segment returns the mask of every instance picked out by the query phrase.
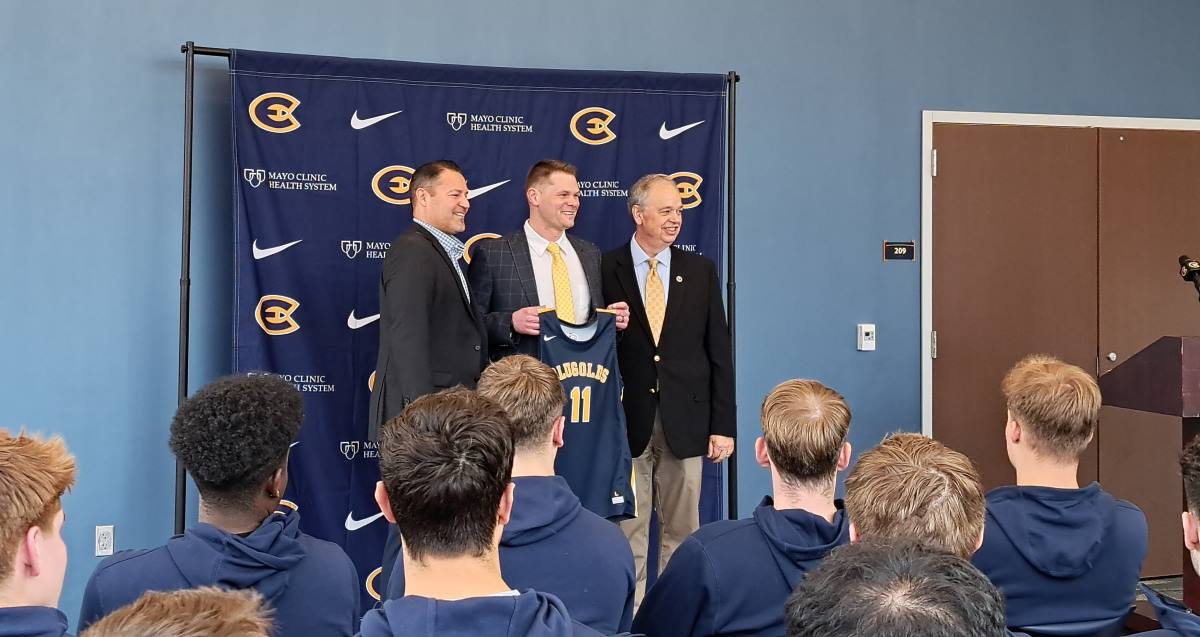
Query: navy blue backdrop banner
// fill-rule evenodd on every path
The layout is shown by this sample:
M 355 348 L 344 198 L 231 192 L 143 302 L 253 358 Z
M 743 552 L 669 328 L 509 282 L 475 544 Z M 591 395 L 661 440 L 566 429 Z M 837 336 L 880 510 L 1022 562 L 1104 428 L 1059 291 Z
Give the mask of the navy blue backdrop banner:
M 233 362 L 236 373 L 270 372 L 284 376 L 303 393 L 307 416 L 291 455 L 288 498 L 299 506 L 305 532 L 343 545 L 357 566 L 369 602 L 387 528 L 372 497 L 378 475 L 377 446 L 367 440 L 368 400 L 378 348 L 378 276 L 391 240 L 410 226 L 409 177 L 421 163 L 446 157 L 462 166 L 472 191 L 465 240 L 517 231 L 529 214 L 522 185 L 529 166 L 548 157 L 576 164 L 583 200 L 573 233 L 609 250 L 629 241 L 634 228 L 625 204 L 629 186 L 644 173 L 671 174 L 684 197 L 684 224 L 677 245 L 722 263 L 725 199 L 726 79 L 725 75 L 543 70 L 472 67 L 282 54 L 235 50 L 230 57 L 233 90 L 236 256 Z M 710 467 L 701 514 L 706 521 L 720 517 L 720 475 Z

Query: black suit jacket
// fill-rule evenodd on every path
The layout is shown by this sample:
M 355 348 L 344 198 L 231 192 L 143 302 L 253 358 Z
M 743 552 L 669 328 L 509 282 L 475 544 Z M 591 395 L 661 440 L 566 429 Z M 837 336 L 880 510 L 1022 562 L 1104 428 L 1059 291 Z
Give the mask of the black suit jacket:
M 474 388 L 486 360 L 486 334 L 482 321 L 469 301 L 447 254 L 432 234 L 415 223 L 392 243 L 383 265 L 380 287 L 380 329 L 379 352 L 369 414 L 370 438 L 376 441 L 379 427 L 389 419 L 399 414 L 408 403 L 423 395 L 458 385 Z
M 659 344 L 655 345 L 633 267 L 630 245 L 626 245 L 603 255 L 602 274 L 604 298 L 607 303 L 625 301 L 630 305 L 631 321 L 618 343 L 619 368 L 625 385 L 624 404 L 630 449 L 635 458 L 644 451 L 651 437 L 656 411 L 660 412 L 665 437 L 672 453 L 680 459 L 707 454 L 709 435 L 736 436 L 735 395 L 730 336 L 715 266 L 707 258 L 672 247 L 666 311 Z
M 469 278 L 473 299 L 486 324 L 491 361 L 516 353 L 539 357 L 538 338 L 515 333 L 512 329 L 512 314 L 521 308 L 539 305 L 537 288 L 528 241 L 523 228 L 500 239 L 484 240 L 474 244 Z M 580 261 L 589 287 L 591 306 L 604 307 L 600 272 L 601 252 L 593 243 L 567 234 L 568 238 Z

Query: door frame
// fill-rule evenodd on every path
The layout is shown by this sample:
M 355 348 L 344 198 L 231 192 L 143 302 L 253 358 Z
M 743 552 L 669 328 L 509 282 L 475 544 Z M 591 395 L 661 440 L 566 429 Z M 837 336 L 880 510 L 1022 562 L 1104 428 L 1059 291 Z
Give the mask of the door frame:
M 922 110 L 922 137 L 920 163 L 922 167 L 921 204 L 920 288 L 921 292 L 921 379 L 922 434 L 933 437 L 933 389 L 932 348 L 933 313 L 933 179 L 936 160 L 933 151 L 933 130 L 935 124 L 969 124 L 1082 128 L 1112 128 L 1193 131 L 1200 131 L 1200 119 L 1188 119 L 1093 116 L 986 112 Z

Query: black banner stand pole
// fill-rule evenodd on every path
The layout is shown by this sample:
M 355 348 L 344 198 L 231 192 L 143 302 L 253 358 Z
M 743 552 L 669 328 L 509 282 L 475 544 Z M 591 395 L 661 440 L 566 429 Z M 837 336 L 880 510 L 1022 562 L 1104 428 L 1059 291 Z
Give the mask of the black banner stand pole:
M 182 236 L 179 309 L 179 322 L 177 405 L 187 397 L 190 296 L 190 247 L 192 190 L 194 79 L 195 55 L 212 55 L 229 57 L 229 50 L 194 46 L 191 40 L 181 46 L 181 51 L 185 56 L 185 83 L 183 167 Z M 184 533 L 186 512 L 186 479 L 184 467 L 176 459 L 174 534 Z
M 734 377 L 736 383 L 736 339 L 735 320 L 736 316 L 735 235 L 735 175 L 736 159 L 735 155 L 736 143 L 736 87 L 741 77 L 733 70 L 727 73 L 727 137 L 728 141 L 727 156 L 727 279 L 727 311 L 730 336 Z M 737 452 L 728 458 L 728 476 L 727 487 L 728 519 L 738 519 L 737 494 Z M 734 406 L 735 420 L 737 411 L 736 401 Z

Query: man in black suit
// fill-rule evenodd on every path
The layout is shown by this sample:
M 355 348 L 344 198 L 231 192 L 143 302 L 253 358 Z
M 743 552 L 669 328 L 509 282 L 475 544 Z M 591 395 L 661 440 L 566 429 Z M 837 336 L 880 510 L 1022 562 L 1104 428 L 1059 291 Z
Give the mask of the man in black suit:
M 470 270 L 470 282 L 473 299 L 484 317 L 492 361 L 517 352 L 538 358 L 539 311 L 544 307 L 555 308 L 561 319 L 574 324 L 585 324 L 592 309 L 603 306 L 600 277 L 601 252 L 592 242 L 565 234 L 574 225 L 581 201 L 575 166 L 559 160 L 542 160 L 531 166 L 524 188 L 530 215 L 522 229 L 495 240 L 482 241 L 474 247 Z M 617 329 L 624 329 L 629 319 L 628 305 L 618 303 L 609 307 L 617 311 Z
M 382 423 L 399 414 L 408 403 L 423 395 L 460 384 L 473 389 L 487 360 L 486 333 L 480 316 L 475 312 L 460 261 L 464 244 L 452 235 L 465 231 L 469 203 L 467 183 L 461 169 L 452 161 L 440 160 L 421 165 L 414 173 L 409 186 L 414 224 L 393 242 L 383 265 L 380 289 L 380 338 L 376 377 L 370 403 L 370 439 L 375 440 Z
M 634 551 L 638 579 L 636 601 L 640 605 L 645 590 L 650 502 L 661 518 L 659 571 L 665 566 L 675 548 L 699 527 L 699 498 L 703 456 L 718 463 L 733 454 L 736 431 L 731 341 L 714 263 L 704 257 L 672 247 L 682 226 L 683 208 L 678 188 L 667 175 L 654 174 L 640 178 L 629 191 L 629 208 L 636 226 L 631 243 L 603 255 L 602 274 L 604 298 L 609 302 L 627 302 L 634 318 L 618 344 L 619 366 L 625 385 L 623 402 L 634 469 L 640 517 L 621 523 Z

